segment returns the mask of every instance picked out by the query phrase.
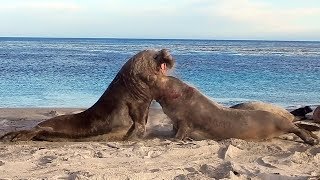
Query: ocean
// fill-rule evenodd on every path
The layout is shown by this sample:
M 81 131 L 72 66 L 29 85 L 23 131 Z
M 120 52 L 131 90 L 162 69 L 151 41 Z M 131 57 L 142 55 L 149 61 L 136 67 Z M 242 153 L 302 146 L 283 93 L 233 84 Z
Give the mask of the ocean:
M 210 40 L 156 39 L 115 39 L 73 38 L 12 38 L 2 37 L 0 41 L 0 107 L 89 107 L 95 103 L 105 90 L 122 66 L 131 56 L 144 49 L 157 49 L 168 48 L 176 60 L 176 65 L 171 74 L 197 88 L 211 99 L 226 106 L 230 106 L 238 103 L 252 101 L 263 101 L 289 108 L 293 108 L 308 105 L 315 106 L 320 104 L 320 42 L 292 41 L 257 41 L 235 40 Z

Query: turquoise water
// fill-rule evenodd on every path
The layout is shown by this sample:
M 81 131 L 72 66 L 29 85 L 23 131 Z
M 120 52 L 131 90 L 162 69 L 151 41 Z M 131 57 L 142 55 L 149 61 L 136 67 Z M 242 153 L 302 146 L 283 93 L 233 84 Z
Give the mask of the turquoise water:
M 159 49 L 168 48 L 176 59 L 177 64 L 171 74 L 198 88 L 209 97 L 218 102 L 228 106 L 241 102 L 260 100 L 280 105 L 284 107 L 296 107 L 306 105 L 320 105 L 320 42 L 291 42 L 269 41 L 228 41 L 200 40 L 154 40 L 132 39 L 61 39 L 39 38 L 0 38 L 0 107 L 89 107 L 100 97 L 126 60 L 143 49 Z

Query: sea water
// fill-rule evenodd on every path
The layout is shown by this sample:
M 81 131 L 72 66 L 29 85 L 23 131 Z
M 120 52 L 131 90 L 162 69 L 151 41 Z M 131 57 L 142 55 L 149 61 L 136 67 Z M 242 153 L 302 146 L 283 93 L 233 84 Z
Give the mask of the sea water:
M 203 40 L 146 39 L 98 39 L 76 38 L 0 38 L 0 107 L 89 107 L 97 101 L 125 62 L 136 53 L 145 49 L 169 49 L 176 60 L 176 65 L 171 74 L 197 88 L 208 97 L 217 102 L 227 106 L 250 101 L 262 101 L 276 104 L 288 108 L 310 105 L 315 106 L 320 104 L 320 42 L 263 41 Z

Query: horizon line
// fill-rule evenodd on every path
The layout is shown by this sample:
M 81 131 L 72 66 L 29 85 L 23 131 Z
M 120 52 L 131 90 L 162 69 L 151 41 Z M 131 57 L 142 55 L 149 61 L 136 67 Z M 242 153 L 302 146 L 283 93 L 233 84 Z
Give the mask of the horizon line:
M 35 39 L 114 39 L 133 40 L 190 40 L 209 41 L 264 41 L 268 42 L 269 41 L 288 42 L 320 42 L 320 40 L 295 40 L 267 39 L 243 39 L 241 38 L 237 39 L 225 38 L 227 39 L 213 38 L 149 38 L 129 37 L 62 37 L 42 36 L 0 36 L 0 38 L 23 38 L 28 39 L 26 38 Z

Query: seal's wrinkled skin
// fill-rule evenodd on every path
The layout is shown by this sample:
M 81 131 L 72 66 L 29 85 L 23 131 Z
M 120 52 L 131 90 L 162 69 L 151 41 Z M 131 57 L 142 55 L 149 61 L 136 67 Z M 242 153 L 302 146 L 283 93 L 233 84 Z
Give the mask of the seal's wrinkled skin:
M 228 108 L 222 106 L 212 101 L 198 91 L 178 79 L 173 77 L 166 76 L 164 77 L 159 77 L 154 84 L 155 99 L 160 103 L 164 112 L 174 123 L 177 130 L 176 138 L 182 140 L 188 137 L 195 139 L 217 139 L 236 138 L 248 140 L 251 139 L 267 139 L 287 133 L 293 133 L 297 135 L 305 142 L 312 145 L 317 144 L 318 140 L 317 136 L 308 131 L 299 128 L 292 123 L 293 119 L 266 111 L 256 110 L 244 110 Z
M 164 49 L 160 51 L 148 50 L 141 51 L 126 62 L 116 76 L 107 89 L 97 102 L 90 108 L 78 114 L 58 116 L 40 123 L 32 129 L 8 133 L 1 137 L 0 139 L 6 141 L 31 140 L 39 140 L 58 141 L 61 139 L 72 140 L 101 135 L 110 134 L 109 139 L 120 140 L 124 138 L 141 137 L 145 130 L 145 125 L 147 118 L 150 104 L 153 99 L 152 93 L 149 86 L 151 77 L 160 77 L 165 75 L 167 68 L 172 68 L 174 64 L 174 60 L 168 51 Z M 124 131 L 124 134 L 119 133 Z

